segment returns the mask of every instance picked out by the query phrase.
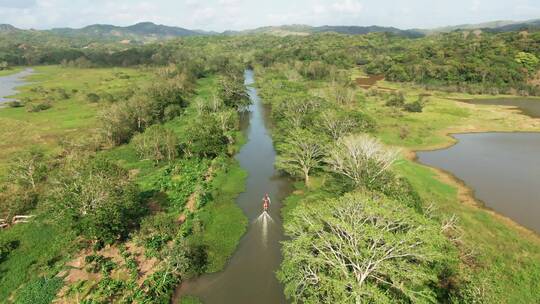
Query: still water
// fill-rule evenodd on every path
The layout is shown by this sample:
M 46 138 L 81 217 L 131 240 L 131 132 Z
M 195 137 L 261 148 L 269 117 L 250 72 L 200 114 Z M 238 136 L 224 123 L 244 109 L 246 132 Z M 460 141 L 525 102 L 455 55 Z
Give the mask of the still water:
M 25 77 L 32 74 L 33 70 L 29 68 L 20 72 L 6 76 L 0 76 L 0 108 L 2 104 L 8 102 L 13 100 L 5 97 L 13 95 L 17 93 L 16 88 L 22 85 L 26 84 Z
M 242 238 L 238 247 L 225 269 L 221 272 L 200 277 L 183 283 L 178 291 L 180 294 L 197 296 L 205 303 L 226 303 L 243 304 L 262 303 L 277 304 L 286 302 L 283 293 L 283 287 L 275 277 L 275 272 L 278 268 L 281 261 L 280 243 L 284 238 L 280 214 L 281 201 L 291 193 L 291 186 L 289 180 L 280 176 L 274 167 L 276 154 L 269 131 L 269 119 L 267 110 L 263 105 L 253 85 L 254 81 L 254 72 L 248 69 L 245 73 L 245 81 L 252 104 L 245 118 L 249 120 L 245 125 L 245 130 L 248 141 L 242 148 L 236 157 L 240 164 L 248 173 L 246 191 L 237 197 L 237 203 L 248 218 L 250 223 L 247 232 Z M 262 216 L 262 198 L 265 193 L 269 193 L 272 202 L 267 216 Z
M 517 108 L 525 114 L 532 117 L 536 118 L 540 118 L 540 99 L 530 98 L 495 98 L 493 99 L 486 99 L 464 100 L 458 100 L 470 103 L 480 105 L 494 105 L 509 106 Z
M 540 233 L 540 133 L 495 133 L 477 133 L 452 135 L 458 140 L 457 144 L 446 149 L 426 152 L 418 152 L 418 158 L 421 163 L 440 168 L 453 174 L 466 183 L 474 191 L 475 197 L 482 201 L 488 207 L 539 233 Z

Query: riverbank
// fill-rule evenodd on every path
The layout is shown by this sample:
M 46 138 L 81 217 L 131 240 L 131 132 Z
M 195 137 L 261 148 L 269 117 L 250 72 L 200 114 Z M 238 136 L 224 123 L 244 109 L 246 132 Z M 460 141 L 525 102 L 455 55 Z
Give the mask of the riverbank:
M 463 133 L 506 132 L 540 132 L 540 120 L 526 116 L 520 111 L 513 108 L 497 106 L 468 104 L 451 100 L 446 101 L 433 96 L 424 109 L 427 113 L 417 114 L 404 114 L 416 117 L 404 119 L 406 128 L 415 130 L 413 136 L 425 136 L 423 140 L 389 138 L 387 131 L 382 131 L 380 135 L 389 143 L 406 147 L 405 160 L 396 166 L 396 170 L 409 179 L 422 196 L 434 201 L 435 205 L 448 214 L 457 214 L 464 233 L 464 242 L 473 248 L 476 261 L 473 274 L 476 281 L 487 282 L 486 286 L 491 286 L 489 291 L 497 301 L 508 303 L 528 303 L 539 296 L 536 291 L 540 288 L 537 278 L 540 274 L 540 236 L 505 216 L 487 208 L 474 197 L 474 190 L 451 174 L 440 169 L 426 166 L 416 162 L 416 151 L 425 151 L 443 149 L 453 145 L 457 142 L 450 134 Z M 448 111 L 462 114 L 464 118 L 448 119 L 444 112 Z M 428 113 L 429 120 L 425 120 L 417 117 Z M 388 130 L 401 131 L 396 125 Z
M 246 189 L 236 198 L 236 207 L 241 209 L 248 220 L 247 231 L 243 235 L 234 253 L 227 262 L 223 270 L 218 272 L 201 276 L 184 282 L 176 292 L 174 299 L 185 298 L 192 300 L 194 296 L 206 303 L 252 303 L 255 298 L 257 303 L 285 303 L 282 285 L 277 280 L 275 274 L 281 261 L 280 242 L 284 239 L 280 215 L 281 202 L 289 193 L 289 181 L 279 175 L 274 166 L 274 162 L 276 154 L 270 134 L 268 116 L 257 91 L 253 86 L 255 79 L 252 71 L 245 71 L 245 83 L 252 103 L 246 116 L 250 121 L 244 121 L 246 142 L 235 157 L 243 170 L 247 172 Z M 265 193 L 269 193 L 272 203 L 267 213 L 262 213 L 261 200 Z M 223 228 L 231 224 L 223 222 Z
M 24 67 L 12 67 L 12 68 L 1 70 L 0 71 L 0 77 L 5 76 L 7 76 L 18 73 L 24 70 L 26 68 Z
M 401 84 L 382 82 L 382 86 L 404 92 L 404 103 L 412 103 L 424 95 L 424 107 L 422 113 L 411 113 L 385 104 L 390 93 L 386 90 L 375 91 L 359 89 L 356 93 L 354 104 L 349 105 L 350 109 L 359 109 L 376 121 L 376 127 L 371 133 L 389 145 L 402 147 L 404 157 L 394 167 L 394 171 L 411 182 L 414 188 L 425 201 L 433 205 L 437 213 L 450 217 L 455 214 L 462 234 L 461 241 L 462 269 L 467 270 L 461 280 L 475 283 L 485 296 L 487 302 L 510 303 L 528 303 L 540 300 L 537 292 L 540 288 L 540 238 L 531 231 L 492 211 L 481 207 L 474 198 L 470 189 L 456 180 L 440 171 L 415 162 L 415 151 L 422 150 L 438 149 L 450 146 L 456 142 L 449 134 L 494 131 L 499 132 L 540 131 L 540 120 L 530 118 L 515 110 L 496 106 L 467 104 L 448 99 L 448 93 L 411 88 Z M 287 221 L 287 216 L 300 204 L 307 204 L 312 200 L 317 200 L 334 195 L 325 189 L 330 188 L 334 192 L 338 189 L 336 185 L 328 184 L 324 173 L 313 172 L 309 189 L 298 181 L 294 194 L 287 199 L 284 211 L 285 225 Z M 289 91 L 274 99 L 285 98 L 297 87 L 308 91 L 313 95 L 331 98 L 333 89 L 330 82 L 300 80 L 290 81 L 288 85 L 280 85 Z M 274 92 L 276 79 L 283 81 L 278 72 L 264 69 L 262 87 L 267 87 L 268 92 Z

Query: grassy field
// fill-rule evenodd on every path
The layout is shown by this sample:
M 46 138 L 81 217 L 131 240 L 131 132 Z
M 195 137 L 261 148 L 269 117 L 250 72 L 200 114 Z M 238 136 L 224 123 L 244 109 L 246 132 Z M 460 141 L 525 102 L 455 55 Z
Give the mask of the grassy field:
M 60 227 L 53 226 L 43 223 L 36 223 L 38 224 L 28 225 L 21 224 L 0 233 L 0 241 L 13 242 L 17 243 L 15 250 L 10 253 L 7 259 L 0 264 L 0 302 L 5 303 L 12 293 L 22 284 L 34 279 L 43 274 L 50 272 L 53 268 L 58 266 L 57 262 L 65 257 L 65 253 L 69 253 L 74 236 Z
M 133 87 L 143 83 L 148 77 L 144 71 L 124 68 L 85 69 L 65 68 L 58 66 L 41 66 L 33 68 L 36 73 L 28 77 L 29 84 L 20 88 L 20 93 L 13 97 L 22 100 L 29 100 L 33 103 L 49 101 L 52 106 L 51 108 L 40 112 L 28 112 L 26 107 L 0 109 L 0 176 L 2 176 L 6 163 L 14 154 L 31 146 L 38 145 L 53 153 L 57 150 L 59 141 L 62 137 L 79 137 L 90 133 L 95 129 L 97 122 L 97 114 L 100 109 L 107 106 L 106 102 L 94 103 L 87 101 L 87 94 L 94 93 L 103 96 L 107 94 L 114 96 L 122 93 Z M 56 93 L 60 89 L 64 90 L 68 96 L 64 99 L 58 97 Z
M 8 69 L 4 70 L 0 70 L 0 77 L 5 76 L 11 75 L 19 72 L 25 69 L 23 68 L 25 67 L 15 67 Z

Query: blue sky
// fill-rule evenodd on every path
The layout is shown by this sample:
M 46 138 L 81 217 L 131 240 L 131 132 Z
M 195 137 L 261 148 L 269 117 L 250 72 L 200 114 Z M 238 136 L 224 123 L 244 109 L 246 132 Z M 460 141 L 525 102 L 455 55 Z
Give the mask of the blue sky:
M 8 23 L 21 28 L 30 28 L 45 29 L 55 27 L 79 27 L 96 23 L 122 25 L 129 25 L 142 21 L 146 21 L 189 28 L 222 31 L 226 29 L 238 30 L 267 25 L 296 24 L 325 25 L 372 25 L 393 26 L 401 28 L 424 28 L 499 20 L 523 20 L 540 18 L 540 0 L 376 0 L 182 0 L 4 0 L 0 0 L 0 23 Z

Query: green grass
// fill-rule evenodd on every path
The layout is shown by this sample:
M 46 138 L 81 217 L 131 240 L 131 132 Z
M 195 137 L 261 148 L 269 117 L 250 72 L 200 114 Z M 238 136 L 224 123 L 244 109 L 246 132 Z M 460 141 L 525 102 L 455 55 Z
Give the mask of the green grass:
M 11 252 L 6 260 L 0 264 L 0 303 L 6 303 L 11 293 L 16 290 L 22 284 L 29 282 L 37 278 L 40 274 L 45 273 L 55 265 L 56 261 L 68 252 L 73 236 L 67 233 L 66 230 L 59 227 L 54 227 L 37 221 L 29 223 L 17 225 L 0 233 L 0 241 L 16 241 L 20 243 L 17 248 Z
M 247 173 L 235 162 L 230 165 L 230 167 L 227 172 L 218 172 L 213 182 L 213 186 L 217 189 L 213 195 L 214 200 L 199 212 L 199 217 L 204 224 L 205 228 L 203 239 L 203 243 L 208 246 L 209 260 L 207 268 L 208 273 L 219 271 L 223 269 L 228 259 L 233 253 L 242 235 L 245 233 L 247 225 L 247 218 L 235 202 L 236 197 L 245 190 L 245 181 L 247 177 Z
M 22 67 L 15 67 L 7 69 L 3 70 L 0 70 L 0 77 L 4 76 L 8 76 L 20 72 L 25 68 Z
M 12 97 L 22 100 L 27 99 L 37 101 L 50 100 L 53 108 L 35 113 L 29 113 L 24 107 L 18 108 L 0 108 L 0 176 L 2 175 L 7 161 L 16 153 L 34 145 L 40 145 L 52 154 L 58 151 L 60 138 L 79 137 L 94 132 L 97 127 L 97 115 L 100 110 L 108 106 L 107 102 L 91 103 L 86 100 L 86 94 L 91 92 L 117 94 L 143 83 L 149 77 L 145 71 L 125 68 L 80 69 L 74 68 L 65 68 L 58 66 L 42 66 L 33 68 L 36 73 L 26 78 L 32 83 L 19 88 L 20 92 Z M 48 91 L 60 88 L 65 90 L 70 96 L 67 100 L 56 100 L 51 96 L 34 89 L 41 88 Z M 78 90 L 75 94 L 73 90 Z

